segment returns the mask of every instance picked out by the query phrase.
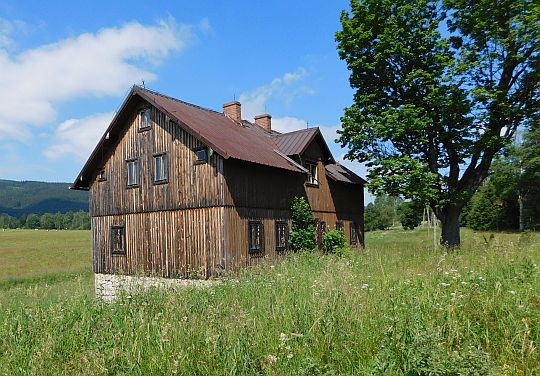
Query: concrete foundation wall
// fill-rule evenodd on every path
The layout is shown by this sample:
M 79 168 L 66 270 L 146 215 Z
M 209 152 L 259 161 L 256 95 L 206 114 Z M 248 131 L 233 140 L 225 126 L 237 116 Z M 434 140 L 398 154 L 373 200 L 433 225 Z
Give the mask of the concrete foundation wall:
M 176 289 L 185 287 L 202 286 L 208 286 L 216 282 L 212 280 L 175 279 L 167 278 L 136 276 L 109 274 L 95 274 L 95 287 L 96 297 L 106 302 L 112 302 L 123 292 L 130 294 L 142 292 L 151 288 L 159 288 Z

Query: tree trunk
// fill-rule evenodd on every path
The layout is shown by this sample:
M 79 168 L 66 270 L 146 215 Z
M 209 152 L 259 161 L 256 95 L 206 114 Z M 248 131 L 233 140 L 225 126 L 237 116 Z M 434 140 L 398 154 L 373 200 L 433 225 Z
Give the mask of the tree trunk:
M 445 246 L 449 248 L 455 248 L 460 246 L 460 223 L 461 207 L 452 206 L 448 206 L 443 208 L 440 218 L 442 223 L 441 245 Z

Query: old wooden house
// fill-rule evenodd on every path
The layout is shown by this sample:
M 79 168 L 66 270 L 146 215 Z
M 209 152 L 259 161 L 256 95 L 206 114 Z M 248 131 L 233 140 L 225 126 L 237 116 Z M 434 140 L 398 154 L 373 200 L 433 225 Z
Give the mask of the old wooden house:
M 235 101 L 223 105 L 223 113 L 196 106 L 134 85 L 71 188 L 90 191 L 90 212 L 92 219 L 93 253 L 93 269 L 96 274 L 115 275 L 150 275 L 171 278 L 205 278 L 248 265 L 265 256 L 274 258 L 286 251 L 290 222 L 290 203 L 294 196 L 306 196 L 317 219 L 318 239 L 326 229 L 342 228 L 351 244 L 361 246 L 363 242 L 363 180 L 335 161 L 319 129 L 310 128 L 289 133 L 278 133 L 271 129 L 271 116 L 267 114 L 257 116 L 253 123 L 241 119 L 241 104 Z

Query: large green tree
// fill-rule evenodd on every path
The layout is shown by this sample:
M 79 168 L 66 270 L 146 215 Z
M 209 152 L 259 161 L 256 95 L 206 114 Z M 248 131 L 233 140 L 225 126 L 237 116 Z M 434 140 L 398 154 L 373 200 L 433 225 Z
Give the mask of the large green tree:
M 493 158 L 514 136 L 518 128 L 538 121 L 539 110 L 540 32 L 540 3 L 533 0 L 480 0 L 476 1 L 454 0 L 351 0 L 351 11 L 343 11 L 341 18 L 342 30 L 336 33 L 339 54 L 350 70 L 350 85 L 355 91 L 353 104 L 345 110 L 340 137 L 341 145 L 348 148 L 347 158 L 368 163 L 369 186 L 372 191 L 404 196 L 430 205 L 442 223 L 442 243 L 451 246 L 460 245 L 459 220 L 462 209 L 487 176 Z

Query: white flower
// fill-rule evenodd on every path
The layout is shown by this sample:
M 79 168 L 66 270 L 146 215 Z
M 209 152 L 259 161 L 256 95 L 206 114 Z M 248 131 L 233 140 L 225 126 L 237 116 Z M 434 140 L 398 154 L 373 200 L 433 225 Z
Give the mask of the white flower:
M 441 282 L 440 285 L 444 287 L 447 287 L 451 285 L 449 283 Z

